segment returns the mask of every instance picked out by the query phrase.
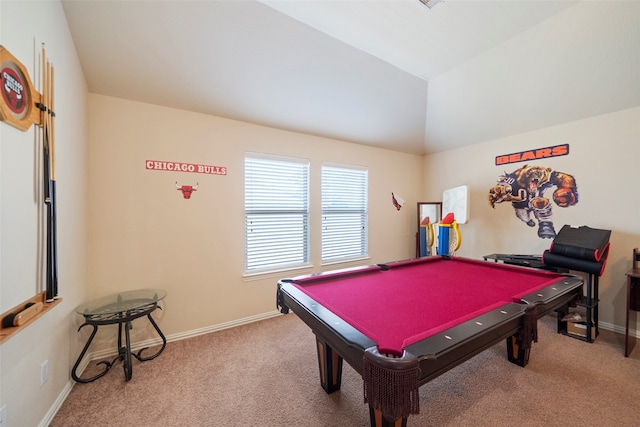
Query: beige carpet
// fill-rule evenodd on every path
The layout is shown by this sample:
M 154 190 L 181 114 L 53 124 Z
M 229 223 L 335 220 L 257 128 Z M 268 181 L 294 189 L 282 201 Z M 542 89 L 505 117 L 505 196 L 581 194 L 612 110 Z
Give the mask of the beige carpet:
M 345 363 L 341 391 L 328 395 L 320 388 L 314 336 L 310 329 L 293 314 L 259 322 L 194 338 L 168 343 L 164 352 L 155 360 L 144 362 L 134 360 L 132 381 L 125 382 L 121 362 L 104 377 L 92 383 L 76 385 L 50 425 L 54 427 L 92 426 L 268 426 L 349 427 L 369 425 L 367 406 L 363 404 L 362 379 Z M 555 333 L 555 317 L 547 316 L 539 321 L 539 342 L 534 344 L 530 362 L 525 369 L 507 362 L 505 343 L 495 346 L 420 388 L 421 414 L 409 417 L 408 426 L 564 426 L 640 426 L 640 343 L 629 359 L 623 357 L 623 336 L 605 331 L 591 344 Z

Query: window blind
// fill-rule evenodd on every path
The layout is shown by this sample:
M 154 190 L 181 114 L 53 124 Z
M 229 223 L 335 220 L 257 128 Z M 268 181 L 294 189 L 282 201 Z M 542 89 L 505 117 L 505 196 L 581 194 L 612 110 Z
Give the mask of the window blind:
M 322 261 L 327 262 L 345 260 L 362 257 L 368 255 L 368 204 L 367 200 L 368 188 L 368 174 L 367 169 L 322 165 Z
M 253 156 L 245 156 L 245 267 L 247 272 L 259 270 L 269 270 L 306 264 L 309 260 L 309 167 L 308 162 Z

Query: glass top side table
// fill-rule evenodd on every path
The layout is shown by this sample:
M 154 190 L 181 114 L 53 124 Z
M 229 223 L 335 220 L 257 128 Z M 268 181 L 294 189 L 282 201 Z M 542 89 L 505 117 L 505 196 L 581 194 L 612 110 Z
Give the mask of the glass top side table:
M 156 303 L 164 299 L 168 293 L 164 290 L 160 289 L 143 289 L 118 293 L 107 296 L 81 304 L 76 308 L 76 312 L 84 316 L 100 316 L 117 315 L 128 310 L 136 310 L 149 304 Z
M 166 297 L 167 291 L 160 289 L 142 289 L 137 290 L 117 293 L 84 303 L 77 307 L 76 312 L 85 317 L 85 322 L 79 327 L 78 331 L 87 325 L 91 325 L 93 330 L 72 370 L 72 377 L 75 381 L 85 383 L 94 381 L 107 373 L 117 360 L 122 360 L 126 382 L 132 378 L 132 356 L 141 361 L 152 360 L 161 354 L 166 345 L 166 338 L 150 314 L 157 309 L 163 309 L 157 304 Z M 104 370 L 93 377 L 87 378 L 82 378 L 77 375 L 76 371 L 96 334 L 100 325 L 118 324 L 118 355 L 111 361 L 105 360 L 95 363 L 105 365 Z M 149 347 L 141 348 L 136 354 L 131 352 L 130 331 L 133 320 L 143 316 L 147 317 L 162 340 L 162 346 L 155 354 L 143 357 L 142 352 Z M 125 338 L 124 347 L 122 342 L 123 330 Z

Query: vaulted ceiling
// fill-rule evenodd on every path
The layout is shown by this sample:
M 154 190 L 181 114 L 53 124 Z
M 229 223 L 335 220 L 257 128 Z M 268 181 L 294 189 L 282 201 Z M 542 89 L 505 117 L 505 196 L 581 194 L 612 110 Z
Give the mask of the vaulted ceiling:
M 446 0 L 429 9 L 418 0 L 262 0 L 84 1 L 63 0 L 63 6 L 90 92 L 229 118 L 283 129 L 411 153 L 428 154 L 640 105 L 640 1 L 598 2 L 582 1 Z

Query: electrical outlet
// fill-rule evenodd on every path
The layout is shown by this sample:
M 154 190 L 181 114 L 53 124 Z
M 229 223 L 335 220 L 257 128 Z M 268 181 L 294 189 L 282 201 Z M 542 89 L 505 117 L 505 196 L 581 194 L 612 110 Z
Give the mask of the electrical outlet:
M 1 407 L 0 408 L 0 427 L 6 427 L 8 426 L 7 421 L 7 415 L 6 404 Z
M 45 384 L 47 382 L 48 378 L 48 360 L 45 360 L 41 365 L 41 386 Z

